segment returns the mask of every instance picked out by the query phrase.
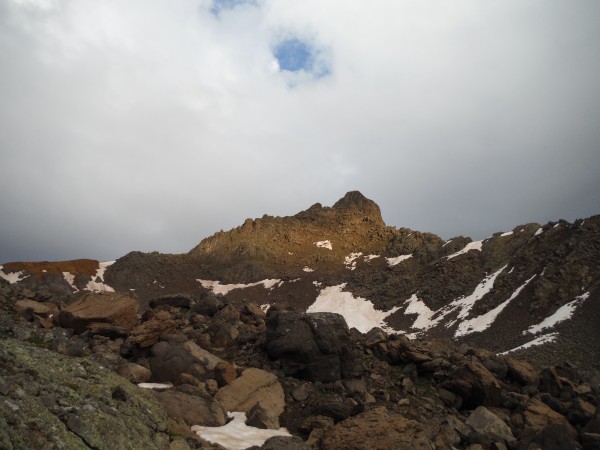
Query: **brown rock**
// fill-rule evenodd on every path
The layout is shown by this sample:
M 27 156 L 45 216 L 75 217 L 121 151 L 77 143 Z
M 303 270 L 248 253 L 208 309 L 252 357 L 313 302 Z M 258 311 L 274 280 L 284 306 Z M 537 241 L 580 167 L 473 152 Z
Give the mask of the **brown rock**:
M 187 373 L 201 380 L 207 377 L 215 368 L 217 364 L 224 361 L 220 358 L 201 348 L 191 341 L 184 343 L 161 341 L 154 345 L 151 350 L 150 366 L 154 380 L 162 382 L 169 381 L 175 384 L 180 382 L 179 378 L 181 373 Z
M 508 374 L 509 378 L 513 379 L 519 383 L 526 386 L 538 387 L 540 383 L 540 378 L 534 368 L 529 362 L 508 358 L 507 358 L 506 362 L 508 366 Z
M 118 368 L 117 373 L 128 380 L 133 383 L 140 383 L 149 381 L 151 377 L 151 371 L 145 367 L 138 364 L 132 363 L 128 363 Z
M 512 446 L 517 443 L 509 426 L 502 420 L 492 412 L 483 406 L 480 406 L 471 413 L 467 419 L 466 424 L 470 426 L 480 434 L 485 435 L 494 440 L 501 440 Z
M 391 414 L 384 408 L 377 408 L 343 421 L 326 433 L 322 440 L 322 450 L 386 450 L 390 449 L 405 450 L 432 450 L 434 447 L 418 422 L 408 419 L 401 415 Z
M 277 424 L 275 428 L 279 427 L 278 418 L 285 408 L 284 392 L 276 376 L 263 370 L 254 368 L 250 368 L 245 370 L 240 377 L 236 379 L 230 384 L 220 389 L 215 396 L 215 400 L 220 401 L 225 407 L 227 411 L 236 411 L 247 412 L 258 403 L 268 412 L 273 424 Z
M 127 340 L 129 345 L 137 344 L 142 348 L 146 348 L 156 344 L 159 340 L 161 335 L 170 333 L 174 331 L 177 325 L 177 323 L 168 311 L 157 311 L 150 319 L 134 327 Z
M 275 429 L 279 428 L 279 423 L 278 418 L 274 420 L 273 416 L 258 403 L 248 411 L 247 416 L 246 425 L 262 429 Z
M 237 377 L 237 372 L 234 366 L 226 361 L 220 362 L 215 366 L 215 380 L 217 381 L 219 388 L 229 384 L 234 381 Z
M 44 303 L 31 300 L 18 300 L 15 304 L 16 309 L 22 316 L 26 316 L 32 314 L 43 317 L 57 316 L 59 313 L 58 307 L 51 303 Z
M 439 386 L 460 396 L 463 400 L 462 407 L 468 409 L 473 409 L 480 405 L 487 406 L 500 406 L 502 402 L 501 387 L 497 379 L 479 362 L 475 360 L 463 363 L 450 373 L 449 378 Z
M 137 299 L 129 294 L 111 293 L 101 292 L 103 293 L 90 293 L 81 298 L 62 310 L 60 316 L 60 323 L 63 328 L 73 328 L 77 334 L 85 331 L 90 324 L 95 323 L 106 323 L 129 330 L 133 328 L 137 320 L 137 315 L 139 308 L 139 304 Z
M 222 405 L 212 399 L 209 395 L 200 393 L 195 395 L 173 390 L 168 390 L 155 394 L 168 416 L 176 420 L 182 420 L 189 426 L 195 425 L 210 426 L 223 426 L 226 422 L 226 412 Z

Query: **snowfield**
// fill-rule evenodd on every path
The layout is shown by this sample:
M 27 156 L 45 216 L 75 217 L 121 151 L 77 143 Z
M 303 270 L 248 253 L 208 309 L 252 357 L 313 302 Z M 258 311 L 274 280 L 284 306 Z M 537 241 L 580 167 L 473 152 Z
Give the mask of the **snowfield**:
M 347 283 L 324 288 L 320 291 L 319 295 L 313 304 L 307 309 L 306 313 L 325 312 L 329 312 L 338 313 L 342 315 L 350 328 L 355 328 L 364 333 L 368 332 L 374 327 L 379 327 L 388 332 L 395 332 L 384 321 L 387 317 L 397 311 L 400 307 L 395 307 L 388 311 L 382 311 L 376 310 L 372 302 L 363 298 L 355 297 L 349 292 L 342 292 Z
M 246 413 L 242 412 L 230 412 L 227 416 L 234 419 L 222 427 L 210 427 L 195 425 L 190 429 L 203 439 L 212 443 L 218 444 L 229 450 L 243 450 L 253 446 L 261 446 L 268 438 L 276 436 L 292 436 L 284 427 L 277 430 L 250 427 L 245 424 L 246 418 Z
M 110 261 L 108 262 L 100 262 L 95 276 L 92 276 L 92 280 L 86 284 L 85 289 L 91 291 L 95 291 L 115 292 L 113 288 L 108 285 L 104 283 L 104 273 L 108 267 L 115 263 L 115 261 Z M 95 281 L 99 279 L 101 281 Z
M 22 280 L 28 277 L 29 275 L 23 277 L 23 271 L 16 272 L 12 272 L 7 274 L 3 272 L 3 266 L 0 265 L 0 278 L 2 278 L 9 282 L 11 284 L 13 284 Z

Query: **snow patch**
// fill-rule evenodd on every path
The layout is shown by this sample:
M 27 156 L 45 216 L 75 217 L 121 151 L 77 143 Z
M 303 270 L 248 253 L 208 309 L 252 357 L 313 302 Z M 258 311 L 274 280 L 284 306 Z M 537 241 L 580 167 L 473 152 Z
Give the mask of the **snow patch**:
M 589 292 L 588 292 L 576 297 L 573 301 L 561 306 L 555 313 L 545 319 L 537 325 L 533 325 L 523 332 L 523 334 L 536 334 L 545 329 L 551 328 L 564 321 L 570 319 L 578 306 L 590 296 Z
M 329 240 L 325 240 L 323 241 L 319 241 L 312 243 L 315 245 L 320 248 L 326 248 L 330 250 L 332 250 L 332 245 L 330 241 Z
M 553 332 L 555 333 L 551 333 L 544 335 L 542 335 L 536 338 L 531 341 L 510 350 L 500 353 L 500 355 L 505 355 L 512 352 L 519 350 L 526 349 L 535 346 L 541 345 L 555 341 L 558 336 L 558 332 Z
M 115 263 L 115 261 L 111 261 L 107 262 L 100 262 L 99 267 L 96 272 L 95 276 L 92 276 L 92 280 L 86 284 L 85 290 L 93 291 L 116 292 L 113 288 L 108 285 L 104 283 L 104 274 L 107 268 L 111 265 Z
M 303 269 L 304 272 L 314 272 L 314 269 L 311 268 L 307 266 L 306 265 Z
M 267 279 L 260 281 L 252 283 L 246 284 L 227 284 L 221 285 L 220 281 L 196 279 L 203 287 L 207 289 L 211 289 L 215 294 L 221 294 L 226 295 L 231 291 L 237 289 L 242 289 L 262 285 L 266 289 L 271 289 L 283 281 L 279 279 Z
M 230 412 L 227 416 L 234 419 L 222 427 L 210 427 L 195 425 L 190 429 L 203 439 L 212 443 L 218 444 L 229 450 L 243 450 L 252 446 L 261 446 L 268 438 L 276 436 L 292 436 L 284 427 L 277 430 L 250 427 L 245 424 L 246 418 L 246 413 L 242 412 Z
M 360 332 L 365 333 L 369 331 L 374 327 L 379 327 L 389 332 L 395 332 L 385 323 L 384 319 L 397 311 L 400 307 L 395 307 L 388 311 L 382 311 L 376 310 L 372 302 L 366 299 L 358 297 L 354 297 L 352 293 L 342 291 L 346 283 L 325 288 L 320 291 L 319 295 L 313 304 L 307 309 L 306 313 L 323 312 L 331 312 L 341 314 L 345 319 L 349 327 L 358 329 Z
M 271 305 L 267 303 L 265 304 L 260 305 L 260 309 L 265 313 L 266 313 Z
M 541 227 L 535 232 L 534 236 L 537 236 L 543 233 L 543 228 Z
M 386 258 L 386 260 L 388 264 L 389 267 L 394 266 L 405 260 L 410 259 L 413 255 L 414 254 L 409 254 L 407 255 L 400 255 L 396 257 L 392 257 Z
M 509 298 L 499 305 L 486 313 L 471 319 L 462 321 L 459 325 L 455 333 L 455 337 L 464 336 L 476 332 L 481 332 L 490 327 L 501 312 L 507 307 L 509 303 L 517 297 L 521 292 L 536 276 L 535 274 L 516 290 Z
M 503 233 L 499 236 L 501 237 L 505 237 L 509 236 L 513 234 L 513 231 L 510 231 Z
M 71 274 L 71 273 L 67 271 L 62 273 L 65 280 L 70 286 L 74 291 L 74 292 L 78 292 L 79 290 L 75 284 L 74 281 L 75 279 L 75 275 Z
M 173 387 L 174 386 L 170 383 L 139 383 L 138 386 L 139 387 L 146 389 L 155 389 L 160 390 L 169 389 Z
M 442 245 L 442 248 L 446 246 L 452 242 L 454 240 L 452 239 L 451 239 L 447 241 Z
M 23 276 L 23 271 L 13 272 L 11 272 L 7 274 L 3 272 L 3 266 L 0 265 L 0 278 L 2 278 L 9 282 L 11 284 L 15 284 L 13 283 L 19 282 L 28 277 L 29 277 L 29 275 Z
M 468 244 L 461 250 L 447 257 L 448 261 L 449 260 L 458 256 L 466 253 L 472 250 L 474 250 L 481 251 L 483 243 L 483 239 L 482 241 L 475 241 Z
M 364 261 L 367 262 L 371 261 L 372 260 L 380 257 L 382 255 L 368 255 L 364 256 Z
M 423 331 L 427 330 L 439 323 L 443 316 L 433 319 L 435 312 L 427 307 L 427 305 L 414 294 L 409 299 L 404 302 L 404 304 L 408 304 L 404 312 L 405 315 L 418 315 L 417 319 L 412 323 L 411 328 Z
M 358 252 L 356 253 L 352 253 L 344 258 L 344 264 L 348 270 L 355 270 L 357 262 L 356 261 L 361 255 L 362 257 L 362 252 Z

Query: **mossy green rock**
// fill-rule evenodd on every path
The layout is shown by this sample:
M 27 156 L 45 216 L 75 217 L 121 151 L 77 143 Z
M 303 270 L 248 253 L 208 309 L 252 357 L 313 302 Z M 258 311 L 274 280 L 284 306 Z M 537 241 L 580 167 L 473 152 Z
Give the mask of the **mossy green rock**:
M 166 449 L 169 445 L 166 416 L 152 395 L 89 359 L 67 357 L 34 345 L 12 339 L 1 339 L 0 344 L 0 449 L 28 449 L 37 448 L 60 449 Z

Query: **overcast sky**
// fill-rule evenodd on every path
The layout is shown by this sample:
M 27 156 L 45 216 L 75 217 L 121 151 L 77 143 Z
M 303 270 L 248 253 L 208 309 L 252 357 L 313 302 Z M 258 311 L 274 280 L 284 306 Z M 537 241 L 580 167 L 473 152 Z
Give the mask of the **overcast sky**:
M 496 0 L 492 1 L 374 0 L 0 0 L 0 261 L 90 258 L 110 261 L 134 250 L 176 253 L 188 251 L 204 237 L 239 225 L 248 217 L 291 215 L 317 202 L 329 207 L 349 190 L 359 190 L 380 205 L 386 224 L 433 232 L 445 238 L 461 234 L 479 239 L 524 223 L 584 217 L 600 213 L 600 3 L 596 0 Z

